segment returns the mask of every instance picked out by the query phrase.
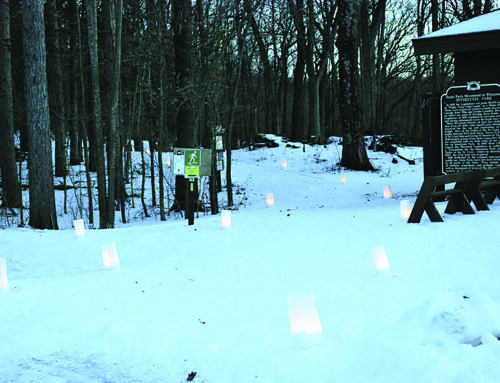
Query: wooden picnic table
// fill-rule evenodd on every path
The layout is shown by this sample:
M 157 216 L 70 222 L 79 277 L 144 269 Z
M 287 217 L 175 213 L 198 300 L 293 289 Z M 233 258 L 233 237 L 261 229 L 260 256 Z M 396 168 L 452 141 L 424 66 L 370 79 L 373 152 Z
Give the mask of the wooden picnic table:
M 445 211 L 446 214 L 453 214 L 460 211 L 464 214 L 476 214 L 471 204 L 473 202 L 477 210 L 489 210 L 488 204 L 492 204 L 496 197 L 500 198 L 500 166 L 496 168 L 466 171 L 436 176 L 431 176 L 425 177 L 422 185 L 407 223 L 419 223 L 425 211 L 431 222 L 443 222 L 443 218 L 438 211 L 434 203 L 437 200 L 448 197 L 448 202 Z M 453 189 L 436 190 L 454 183 Z

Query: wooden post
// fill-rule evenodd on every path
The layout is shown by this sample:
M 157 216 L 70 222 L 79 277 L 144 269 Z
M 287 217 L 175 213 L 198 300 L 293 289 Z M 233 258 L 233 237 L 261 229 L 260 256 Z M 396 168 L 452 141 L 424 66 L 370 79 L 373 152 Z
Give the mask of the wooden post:
M 186 217 L 188 220 L 188 225 L 193 225 L 194 223 L 194 208 L 193 204 L 194 194 L 194 183 L 195 179 L 193 178 L 189 178 L 186 183 L 187 187 L 186 196 L 186 207 L 185 211 Z

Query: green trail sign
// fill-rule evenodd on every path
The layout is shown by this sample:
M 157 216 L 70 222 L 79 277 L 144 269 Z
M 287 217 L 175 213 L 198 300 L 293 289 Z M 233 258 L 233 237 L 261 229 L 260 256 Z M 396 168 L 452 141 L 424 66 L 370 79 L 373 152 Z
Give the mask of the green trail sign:
M 184 152 L 184 158 L 185 166 L 188 167 L 200 167 L 201 163 L 201 150 L 199 149 L 185 149 Z
M 185 149 L 184 154 L 184 162 L 185 174 L 184 174 L 186 178 L 200 178 L 201 153 L 201 149 Z
M 174 148 L 173 164 L 174 162 L 173 170 L 175 175 L 182 175 L 187 178 L 198 178 L 204 176 L 211 176 L 211 169 L 212 153 L 211 149 Z

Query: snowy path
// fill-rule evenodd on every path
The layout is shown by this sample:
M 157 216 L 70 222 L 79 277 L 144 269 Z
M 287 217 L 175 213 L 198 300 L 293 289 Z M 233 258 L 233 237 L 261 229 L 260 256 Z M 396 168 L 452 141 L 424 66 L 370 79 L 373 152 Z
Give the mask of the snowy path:
M 499 235 L 500 200 L 488 211 L 469 216 L 447 215 L 444 223 L 408 225 L 399 217 L 399 203 L 402 198 L 412 199 L 419 186 L 421 166 L 410 170 L 406 164 L 393 165 L 380 158 L 381 173 L 347 173 L 347 183 L 341 186 L 338 173 L 305 174 L 304 169 L 294 171 L 294 165 L 308 163 L 297 150 L 287 158 L 288 169 L 279 168 L 280 156 L 257 165 L 252 153 L 237 153 L 234 170 L 237 185 L 247 188 L 248 205 L 232 213 L 232 226 L 226 230 L 220 226 L 220 216 L 202 216 L 190 227 L 183 221 L 137 224 L 114 230 L 92 230 L 79 240 L 71 230 L 48 232 L 13 229 L 0 230 L 0 258 L 6 258 L 10 288 L 0 294 L 0 382 L 104 382 L 185 382 L 191 372 L 197 372 L 193 382 L 335 382 L 499 382 L 500 334 Z M 295 294 L 314 294 L 323 330 L 323 345 L 299 349 L 290 333 L 286 298 Z M 384 245 L 391 267 L 387 273 L 376 274 L 369 251 L 379 245 Z M 101 245 L 115 242 L 121 267 L 107 271 L 102 264 Z M 267 192 L 275 193 L 276 206 L 267 209 L 264 198 Z M 394 198 L 382 199 L 382 187 L 390 183 Z

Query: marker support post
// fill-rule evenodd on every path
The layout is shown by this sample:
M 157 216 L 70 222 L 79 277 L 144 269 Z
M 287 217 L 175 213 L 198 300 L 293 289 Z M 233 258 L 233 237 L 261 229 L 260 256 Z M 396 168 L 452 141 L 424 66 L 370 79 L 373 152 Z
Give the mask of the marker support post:
M 186 207 L 185 214 L 186 212 L 186 217 L 188 220 L 188 225 L 193 225 L 194 223 L 194 208 L 193 204 L 194 196 L 194 188 L 195 178 L 189 177 L 191 178 L 186 178 L 186 188 L 187 186 L 186 195 Z

